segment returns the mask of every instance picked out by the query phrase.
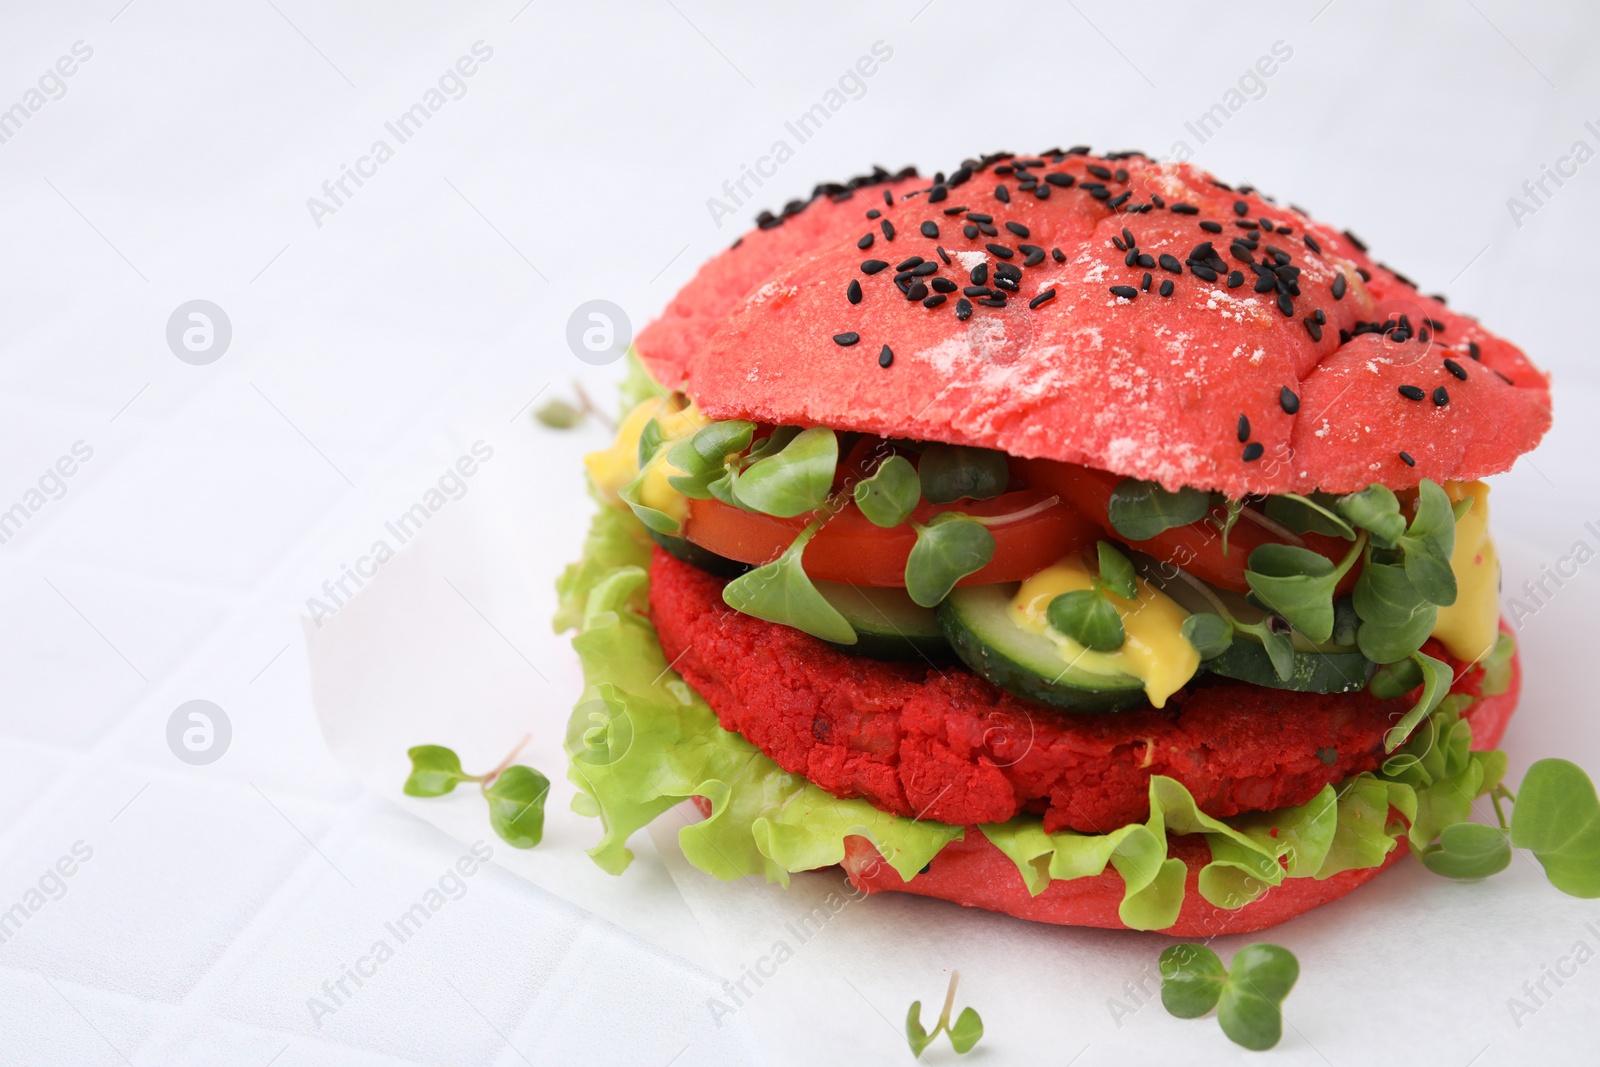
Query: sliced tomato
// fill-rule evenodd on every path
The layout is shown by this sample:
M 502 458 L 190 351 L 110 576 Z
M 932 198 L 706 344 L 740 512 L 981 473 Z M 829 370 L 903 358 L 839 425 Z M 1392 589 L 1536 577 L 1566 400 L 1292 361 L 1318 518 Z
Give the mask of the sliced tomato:
M 866 586 L 903 587 L 905 566 L 917 536 L 909 523 L 886 530 L 873 524 L 851 503 L 829 520 L 804 548 L 803 563 L 811 578 Z M 997 545 L 992 563 L 957 583 L 963 585 L 1020 581 L 1069 554 L 1093 544 L 1101 535 L 1100 529 L 1062 502 L 1026 518 L 989 527 Z M 787 548 L 807 524 L 807 517 L 784 519 L 741 510 L 716 500 L 691 500 L 683 534 L 687 539 L 719 555 L 751 564 L 769 563 Z M 1047 499 L 1050 493 L 1031 489 L 1005 494 L 986 501 L 963 501 L 943 505 L 919 504 L 911 519 L 925 523 L 932 515 L 953 510 L 983 518 L 1018 513 Z
M 1224 555 L 1220 521 L 1205 520 L 1167 530 L 1153 538 L 1127 543 L 1145 554 L 1169 562 L 1218 587 L 1243 593 L 1250 592 L 1244 576 L 1250 552 L 1261 545 L 1282 542 L 1269 531 L 1242 516 L 1229 533 L 1227 551 Z M 1121 536 L 1109 525 L 1109 498 L 1123 476 L 1046 459 L 1012 460 L 1013 470 L 1029 487 L 1061 496 L 1073 509 L 1115 538 Z M 1303 538 L 1305 546 L 1337 563 L 1347 554 L 1351 543 L 1335 537 L 1307 533 Z M 1341 593 L 1353 588 L 1359 567 L 1346 574 L 1338 589 Z

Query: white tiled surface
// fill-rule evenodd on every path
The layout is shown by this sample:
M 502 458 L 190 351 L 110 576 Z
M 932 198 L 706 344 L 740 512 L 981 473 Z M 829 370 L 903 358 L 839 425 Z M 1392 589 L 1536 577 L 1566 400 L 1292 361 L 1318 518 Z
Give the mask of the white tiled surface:
M 491 866 L 319 1027 L 305 1005 L 459 857 L 461 846 L 361 790 L 328 757 L 315 726 L 296 617 L 308 598 L 472 441 L 538 432 L 518 412 L 539 389 L 577 377 L 602 396 L 609 373 L 572 360 L 561 341 L 569 309 L 595 295 L 621 302 L 641 324 L 736 229 L 714 226 L 704 205 L 877 39 L 895 56 L 737 219 L 871 164 L 945 166 L 974 151 L 1080 141 L 1161 153 L 1277 39 L 1295 56 L 1195 157 L 1226 178 L 1248 179 L 1354 227 L 1385 257 L 1521 342 L 1558 375 L 1558 431 L 1501 489 L 1502 510 L 1568 516 L 1554 501 L 1594 493 L 1592 401 L 1600 390 L 1582 265 L 1595 245 L 1600 163 L 1590 163 L 1519 229 L 1504 202 L 1600 120 L 1595 14 L 1576 4 L 1533 10 L 1504 0 L 1409 5 L 1311 0 L 1244 17 L 1181 5 L 976 8 L 943 0 L 766 10 L 712 3 L 311 4 L 308 0 L 102 0 L 30 5 L 0 4 L 0 109 L 81 39 L 94 55 L 0 152 L 0 510 L 81 439 L 94 455 L 0 552 L 0 909 L 81 840 L 94 854 L 0 951 L 0 1062 L 23 1064 L 729 1063 L 776 1058 L 734 1024 L 713 1030 L 703 1005 L 720 981 Z M 336 214 L 313 226 L 304 203 L 479 39 L 495 50 L 468 84 Z M 179 363 L 163 343 L 167 315 L 195 296 L 219 302 L 234 323 L 232 349 L 207 368 Z M 163 739 L 171 709 L 199 696 L 224 706 L 235 730 L 228 755 L 208 768 L 178 763 Z M 1578 533 L 1562 517 L 1531 550 L 1554 556 Z M 569 500 L 576 471 L 549 472 Z M 553 638 L 536 655 L 566 656 Z

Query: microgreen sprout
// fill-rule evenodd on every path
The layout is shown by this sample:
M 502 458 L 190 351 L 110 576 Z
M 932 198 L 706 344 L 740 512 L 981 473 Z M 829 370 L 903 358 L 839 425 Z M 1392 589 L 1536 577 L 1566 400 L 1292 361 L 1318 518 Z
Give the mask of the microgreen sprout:
M 1215 1008 L 1221 1028 L 1230 1040 L 1246 1048 L 1259 1051 L 1275 1047 L 1282 1034 L 1282 1003 L 1299 977 L 1298 961 L 1288 949 L 1266 943 L 1247 946 L 1234 955 L 1231 969 L 1224 966 L 1215 952 L 1204 945 L 1181 944 L 1168 947 L 1160 956 L 1158 966 L 1162 978 L 1161 999 L 1168 1012 L 1178 1018 L 1199 1018 Z
M 1106 652 L 1118 650 L 1126 642 L 1126 632 L 1120 613 L 1109 597 L 1113 595 L 1125 600 L 1136 600 L 1138 593 L 1133 566 L 1115 546 L 1105 540 L 1097 543 L 1097 574 L 1090 589 L 1074 590 L 1054 597 L 1046 608 L 1047 620 L 1052 628 L 1092 650 Z
M 458 755 L 451 749 L 436 745 L 420 745 L 407 750 L 413 767 L 402 788 L 406 795 L 416 797 L 436 797 L 451 793 L 460 782 L 477 782 L 489 805 L 490 823 L 497 834 L 514 847 L 526 849 L 536 846 L 542 838 L 544 806 L 550 783 L 544 775 L 528 766 L 511 763 L 532 735 L 526 735 L 499 765 L 481 776 L 464 773 Z
M 983 1036 L 983 1025 L 979 1014 L 971 1006 L 963 1008 L 953 1024 L 950 1019 L 960 975 L 958 971 L 952 971 L 943 1008 L 934 1027 L 926 1031 L 921 1022 L 921 1000 L 913 1002 L 909 1008 L 906 1020 L 907 1040 L 915 1058 L 919 1058 L 940 1032 L 946 1032 L 957 1054 L 964 1054 L 972 1049 Z

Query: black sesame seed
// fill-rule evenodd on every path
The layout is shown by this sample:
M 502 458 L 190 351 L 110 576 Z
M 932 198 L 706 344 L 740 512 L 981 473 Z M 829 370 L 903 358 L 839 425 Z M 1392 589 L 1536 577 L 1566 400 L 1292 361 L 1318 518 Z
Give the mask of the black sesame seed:
M 1235 289 L 1241 286 L 1245 280 L 1242 272 L 1235 270 L 1228 274 L 1227 279 L 1228 288 Z
M 1166 207 L 1164 199 L 1156 194 L 1151 194 L 1151 203 L 1158 209 L 1162 209 Z
M 886 240 L 892 241 L 894 238 L 895 230 L 892 224 L 889 220 L 885 219 L 880 222 L 880 227 L 884 235 Z
M 987 283 L 989 272 L 989 267 L 987 263 L 981 263 L 971 269 L 969 277 L 972 284 L 981 286 Z
M 1056 295 L 1056 288 L 1050 288 L 1040 293 L 1031 300 L 1028 305 L 1030 309 L 1035 309 L 1054 298 Z
M 988 297 L 994 295 L 993 291 L 988 286 L 980 285 L 966 286 L 962 291 L 965 296 L 977 298 Z
M 1001 289 L 1013 292 L 1019 291 L 1019 287 L 1018 280 L 1005 275 L 997 275 L 994 282 L 995 287 Z
M 1448 391 L 1445 386 L 1441 385 L 1432 390 L 1432 399 L 1435 405 L 1441 407 L 1448 405 L 1450 399 Z
M 913 269 L 913 273 L 918 276 L 925 276 L 936 273 L 939 268 L 939 264 L 930 260 L 921 263 Z
M 848 347 L 856 344 L 859 340 L 859 334 L 855 332 L 843 332 L 833 336 L 834 342 L 843 347 Z
M 1030 236 L 1030 232 L 1027 227 L 1019 223 L 1009 221 L 1004 224 L 1006 229 L 1015 235 L 1022 238 L 1026 238 Z
M 906 296 L 909 301 L 919 301 L 928 296 L 928 287 L 922 281 L 916 281 L 906 290 Z
M 1320 342 L 1322 339 L 1322 325 L 1316 321 L 1314 317 L 1307 317 L 1302 321 L 1314 342 Z
M 1254 292 L 1259 293 L 1264 293 L 1273 291 L 1277 286 L 1276 278 L 1270 273 L 1262 273 L 1256 280 L 1253 287 Z
M 1127 183 L 1129 176 L 1128 170 L 1121 168 L 1117 168 L 1113 175 L 1114 180 L 1120 183 Z
M 1206 265 L 1191 262 L 1190 267 L 1191 272 L 1196 276 L 1201 278 L 1206 281 L 1213 282 L 1217 280 L 1218 276 L 1218 272 Z
M 1103 166 L 1095 164 L 1088 164 L 1085 169 L 1094 176 L 1103 180 L 1110 180 L 1112 177 L 1112 171 Z
M 858 280 L 852 280 L 847 287 L 847 298 L 851 304 L 859 304 L 862 299 L 862 290 Z
M 1125 265 L 1131 267 L 1135 265 L 1139 262 L 1141 255 L 1137 249 L 1128 249 L 1124 258 Z
M 1134 235 L 1131 230 L 1125 227 L 1121 230 L 1122 239 L 1127 247 L 1135 247 L 1138 243 Z
M 889 206 L 893 206 L 893 197 L 891 191 L 885 188 L 882 193 L 885 204 Z
M 1075 176 L 1065 173 L 1049 173 L 1044 176 L 1047 183 L 1064 188 L 1069 188 L 1075 184 L 1076 180 Z
M 968 212 L 967 218 L 971 221 L 977 223 L 993 223 L 993 216 L 985 213 L 973 212 Z
M 1141 291 L 1149 292 L 1153 279 L 1152 273 L 1147 272 L 1143 275 L 1140 287 Z
M 881 368 L 886 368 L 890 367 L 894 359 L 894 355 L 891 349 L 888 345 L 883 345 L 878 357 L 878 362 Z
M 1313 253 L 1321 254 L 1321 249 L 1319 245 L 1309 233 L 1303 234 L 1303 242 Z
M 1469 341 L 1467 345 L 1469 357 L 1476 361 L 1481 360 L 1481 351 L 1477 342 Z
M 925 262 L 922 256 L 911 256 L 897 264 L 895 268 L 897 272 L 904 272 L 909 271 Z
M 1264 445 L 1260 442 L 1251 442 L 1243 448 L 1242 457 L 1243 461 L 1248 462 L 1253 462 L 1259 459 L 1264 453 Z
M 1156 259 L 1151 255 L 1147 253 L 1140 253 L 1136 256 L 1135 263 L 1142 268 L 1147 270 L 1154 269 L 1156 265 Z
M 1161 268 L 1171 273 L 1181 274 L 1182 270 L 1182 266 L 1178 260 L 1173 256 L 1169 254 L 1161 254 L 1158 259 Z
M 875 238 L 874 234 L 868 233 L 860 238 L 857 243 L 858 249 L 865 250 L 873 246 Z
M 1251 431 L 1249 419 L 1246 415 L 1242 414 L 1238 417 L 1237 426 L 1237 437 L 1239 442 L 1244 443 L 1248 441 L 1251 435 Z
M 1294 310 L 1292 301 L 1288 293 L 1280 292 L 1277 298 L 1277 306 L 1281 313 L 1287 317 L 1293 315 Z
M 924 221 L 919 228 L 921 233 L 925 238 L 936 239 L 939 237 L 939 229 L 936 223 L 932 221 Z
M 996 256 L 1005 259 L 1009 259 L 1013 257 L 1015 253 L 1013 249 L 997 243 L 987 243 L 985 247 L 987 251 Z
M 954 282 L 949 279 L 941 277 L 937 277 L 931 279 L 929 284 L 934 291 L 940 293 L 952 293 L 956 291 L 958 287 Z
M 1063 251 L 1057 247 L 1052 248 L 1051 255 L 1055 262 L 1059 263 L 1063 263 L 1066 261 L 1066 257 Z
M 1285 385 L 1280 391 L 1280 406 L 1285 413 L 1292 415 L 1298 412 L 1300 405 L 1298 395 Z
M 1398 391 L 1400 395 L 1409 400 L 1416 401 L 1421 401 L 1425 395 L 1424 390 L 1414 385 L 1406 384 L 1398 387 Z
M 948 195 L 948 187 L 942 184 L 936 184 L 930 192 L 928 197 L 929 203 L 937 203 L 943 201 Z
M 1109 200 L 1111 195 L 1108 189 L 1100 185 L 1091 186 L 1087 182 L 1083 187 L 1089 192 L 1092 198 L 1101 201 Z
M 1173 293 L 1175 289 L 1173 281 L 1169 279 L 1163 281 L 1159 288 L 1159 294 L 1163 297 L 1170 297 Z
M 867 211 L 866 216 L 869 219 L 875 220 L 881 217 L 881 211 L 875 208 L 873 208 Z
M 942 294 L 936 294 L 925 297 L 922 301 L 924 308 L 931 309 L 938 307 L 947 301 L 948 297 Z
M 978 237 L 980 232 L 977 226 L 969 223 L 963 226 L 963 235 L 970 240 Z
M 1005 184 L 1000 184 L 994 189 L 994 197 L 1004 203 L 1010 203 L 1010 197 L 1009 192 Z
M 1043 183 L 1037 183 L 1026 187 L 1029 188 L 1038 199 L 1048 199 L 1051 194 L 1051 186 Z
M 959 321 L 965 321 L 971 316 L 973 308 L 971 302 L 965 298 L 961 298 L 956 301 L 955 310 L 956 316 Z
M 1185 203 L 1173 203 L 1170 207 L 1171 211 L 1177 214 L 1184 215 L 1199 215 L 1199 209 L 1192 205 Z
M 1240 217 L 1247 215 L 1249 210 L 1249 206 L 1247 202 L 1242 200 L 1238 200 L 1233 203 L 1232 208 L 1235 214 Z
M 1449 358 L 1445 358 L 1443 362 L 1446 370 L 1459 380 L 1466 381 L 1468 376 L 1466 370 L 1457 362 Z
M 1006 301 L 1002 295 L 997 295 L 990 298 L 984 298 L 977 301 L 981 305 L 994 308 L 1002 308 L 1006 307 Z
M 1108 207 L 1115 209 L 1120 207 L 1128 201 L 1132 196 L 1132 191 L 1126 191 L 1116 197 L 1108 201 Z
M 869 259 L 861 263 L 860 268 L 862 272 L 870 276 L 875 274 L 889 267 L 888 263 L 884 261 L 875 259 Z
M 1416 460 L 1406 451 L 1400 451 L 1398 454 L 1399 459 L 1409 467 L 1416 467 Z
M 1347 289 L 1347 282 L 1346 277 L 1341 271 L 1335 278 L 1332 284 L 1331 291 L 1335 300 L 1341 300 L 1345 294 Z
M 1207 220 L 1199 223 L 1199 225 L 1204 231 L 1216 234 L 1222 232 L 1222 225 L 1216 222 Z
M 961 214 L 968 210 L 965 205 L 958 205 L 943 209 L 943 213 L 947 216 L 953 216 Z
M 1138 290 L 1131 286 L 1121 285 L 1108 287 L 1111 294 L 1117 297 L 1129 300 L 1135 299 L 1138 294 Z
M 936 246 L 936 252 L 945 265 L 952 265 L 952 261 L 947 251 L 940 246 Z

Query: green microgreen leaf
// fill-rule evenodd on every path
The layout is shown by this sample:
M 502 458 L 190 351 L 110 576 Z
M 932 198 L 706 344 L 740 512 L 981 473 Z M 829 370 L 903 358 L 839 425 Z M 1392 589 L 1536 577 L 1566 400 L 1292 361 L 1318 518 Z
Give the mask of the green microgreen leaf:
M 1158 968 L 1162 979 L 1161 998 L 1164 1007 L 1173 1016 L 1186 1019 L 1203 1017 L 1216 1007 L 1228 977 L 1227 969 L 1214 951 L 1206 946 L 1194 944 L 1177 944 L 1164 949 L 1158 960 Z
M 1506 831 L 1498 827 L 1469 822 L 1461 822 L 1443 828 L 1437 844 L 1421 851 L 1421 860 L 1429 870 L 1442 876 L 1460 880 L 1473 880 L 1485 878 L 1504 870 L 1512 860 L 1512 847 Z
M 741 419 L 712 423 L 700 428 L 691 436 L 674 444 L 667 454 L 667 462 L 684 473 L 669 476 L 668 481 L 679 492 L 696 499 L 711 498 L 710 483 L 727 474 L 727 458 L 743 452 L 749 447 L 755 427 L 753 423 Z
M 945 598 L 960 579 L 981 569 L 992 560 L 995 549 L 994 537 L 983 525 L 958 512 L 945 512 L 933 517 L 927 525 L 912 523 L 918 537 L 906 563 L 905 578 L 907 592 L 916 603 L 924 607 L 933 607 Z
M 732 494 L 739 505 L 746 509 L 778 517 L 792 517 L 818 510 L 826 503 L 832 484 L 838 457 L 837 440 L 833 430 L 825 427 L 814 427 L 801 431 L 780 450 L 755 460 L 733 481 Z
M 1006 454 L 988 449 L 940 444 L 932 444 L 922 452 L 918 467 L 923 497 L 933 504 L 949 503 L 962 499 L 986 500 L 1004 494 L 1009 482 L 1009 468 Z
M 1391 752 L 1405 742 L 1419 723 L 1436 709 L 1448 693 L 1454 678 L 1451 666 L 1419 651 L 1412 654 L 1412 660 L 1420 670 L 1423 683 L 1423 691 L 1417 703 L 1385 734 L 1385 752 Z
M 632 511 L 641 522 L 650 529 L 662 534 L 677 535 L 681 526 L 675 518 L 660 510 L 641 503 L 641 489 L 649 472 L 648 467 L 618 491 L 618 496 Z
M 864 516 L 876 526 L 890 528 L 902 524 L 916 507 L 921 497 L 921 485 L 917 469 L 904 457 L 896 455 L 884 458 L 872 476 L 857 483 L 853 491 L 854 500 Z
M 1363 490 L 1340 497 L 1335 502 L 1335 509 L 1348 520 L 1351 525 L 1368 530 L 1376 544 L 1384 548 L 1392 548 L 1406 531 L 1406 522 L 1400 511 L 1399 503 L 1393 491 L 1382 485 L 1374 484 Z
M 914 1001 L 911 1005 L 907 1015 L 905 1026 L 908 1044 L 915 1058 L 920 1058 L 921 1054 L 933 1040 L 933 1035 L 929 1034 L 920 1022 L 921 1001 Z
M 1332 637 L 1335 618 L 1333 599 L 1338 583 L 1354 564 L 1365 542 L 1358 541 L 1337 566 L 1320 554 L 1305 548 L 1273 543 L 1261 545 L 1251 552 L 1245 576 L 1253 594 L 1271 611 L 1281 616 L 1313 642 L 1326 642 Z
M 643 428 L 637 443 L 637 462 L 641 468 L 648 464 L 665 439 L 657 418 L 651 418 Z
M 1511 822 L 1511 843 L 1533 852 L 1552 884 L 1566 894 L 1584 898 L 1600 897 L 1600 803 L 1593 783 L 1581 768 L 1564 759 L 1548 758 L 1535 762 L 1524 776 L 1515 800 Z
M 1255 624 L 1234 623 L 1235 631 L 1253 634 L 1263 646 L 1278 678 L 1286 682 L 1292 677 L 1294 668 L 1294 652 L 1290 624 L 1280 616 L 1270 615 Z
M 1167 529 L 1196 522 L 1208 513 L 1212 501 L 1209 494 L 1197 489 L 1186 487 L 1176 492 L 1166 491 L 1158 483 L 1128 478 L 1117 485 L 1108 502 L 1109 521 L 1118 534 L 1129 541 L 1142 541 L 1153 537 Z
M 1342 537 L 1347 540 L 1354 540 L 1356 535 L 1349 522 L 1337 512 L 1335 499 L 1326 494 L 1315 493 L 1308 497 L 1296 494 L 1271 495 L 1265 502 L 1264 511 L 1267 517 L 1300 534 L 1313 533 Z
M 984 1032 L 981 1018 L 976 1010 L 969 1006 L 963 1009 L 956 1020 L 947 1030 L 952 1045 L 958 1054 L 964 1054 L 972 1049 L 982 1037 Z
M 1290 951 L 1268 943 L 1246 946 L 1234 956 L 1231 967 L 1226 969 L 1214 951 L 1202 945 L 1184 944 L 1169 947 L 1160 956 L 1159 967 L 1162 978 L 1162 1002 L 1171 1015 L 1181 1018 L 1198 1018 L 1216 1007 L 1221 1028 L 1234 1043 L 1256 1051 L 1273 1047 L 1281 1037 L 1282 1023 L 1281 1005 L 1299 977 L 1298 962 Z
M 802 432 L 800 427 L 792 426 L 780 426 L 771 431 L 767 436 L 758 441 L 745 457 L 751 462 L 779 453 Z
M 1416 588 L 1403 566 L 1369 557 L 1353 590 L 1353 604 L 1362 622 L 1357 634 L 1357 643 L 1364 656 L 1380 664 L 1393 663 L 1408 657 L 1417 650 L 1432 632 L 1437 618 L 1437 607 L 1426 600 Z
M 1220 655 L 1230 647 L 1233 637 L 1233 625 L 1221 616 L 1213 613 L 1197 613 L 1185 619 L 1181 631 L 1183 638 L 1193 646 L 1203 660 Z
M 745 614 L 798 629 L 824 640 L 839 644 L 854 644 L 858 636 L 843 615 L 819 592 L 806 574 L 802 562 L 804 547 L 823 524 L 819 519 L 807 526 L 777 560 L 752 570 L 728 583 L 723 590 L 723 599 L 731 607 Z
M 516 848 L 527 849 L 536 846 L 541 841 L 544 817 L 544 803 L 551 783 L 542 773 L 523 765 L 511 765 L 500 773 L 482 790 L 488 800 L 491 827 L 506 842 Z
M 1419 484 L 1416 514 L 1406 532 L 1398 541 L 1403 552 L 1405 573 L 1420 594 L 1434 605 L 1444 606 L 1453 604 L 1457 595 L 1457 583 L 1451 564 L 1455 534 L 1455 516 L 1448 496 L 1437 483 L 1425 479 Z
M 412 769 L 403 786 L 403 793 L 415 797 L 437 797 L 451 792 L 458 783 L 465 781 L 478 781 L 478 777 L 465 774 L 456 753 L 451 749 L 436 745 L 421 745 L 410 748 L 407 754 L 411 761 Z
M 1137 588 L 1134 569 L 1130 561 L 1111 543 L 1104 540 L 1097 542 L 1097 563 L 1099 574 L 1099 582 L 1104 588 L 1117 595 L 1126 599 L 1137 599 Z
M 553 398 L 535 410 L 534 417 L 540 424 L 552 429 L 565 430 L 574 428 L 582 423 L 587 413 L 581 408 L 559 398 Z
M 1297 959 L 1287 949 L 1268 944 L 1255 944 L 1241 949 L 1233 958 L 1227 983 L 1218 1006 L 1218 1021 L 1223 1031 L 1231 1040 L 1245 1048 L 1259 1051 L 1274 1047 L 1281 1037 L 1282 1026 L 1281 1004 L 1297 980 L 1299 971 Z
M 915 1058 L 919 1058 L 940 1032 L 946 1032 L 957 1054 L 964 1054 L 972 1049 L 983 1036 L 983 1026 L 980 1016 L 972 1007 L 965 1007 L 952 1025 L 951 1014 L 960 973 L 953 970 L 941 1014 L 931 1030 L 925 1029 L 920 1018 L 921 1000 L 913 1002 L 908 1011 L 905 1026 L 907 1040 Z
M 1057 596 L 1051 600 L 1046 609 L 1047 621 L 1052 628 L 1090 649 L 1105 652 L 1114 651 L 1122 647 L 1126 639 L 1125 629 L 1119 613 L 1098 589 L 1071 591 Z
M 1413 659 L 1407 658 L 1379 667 L 1368 682 L 1368 691 L 1379 700 L 1398 699 L 1416 688 L 1423 680 L 1421 669 Z

